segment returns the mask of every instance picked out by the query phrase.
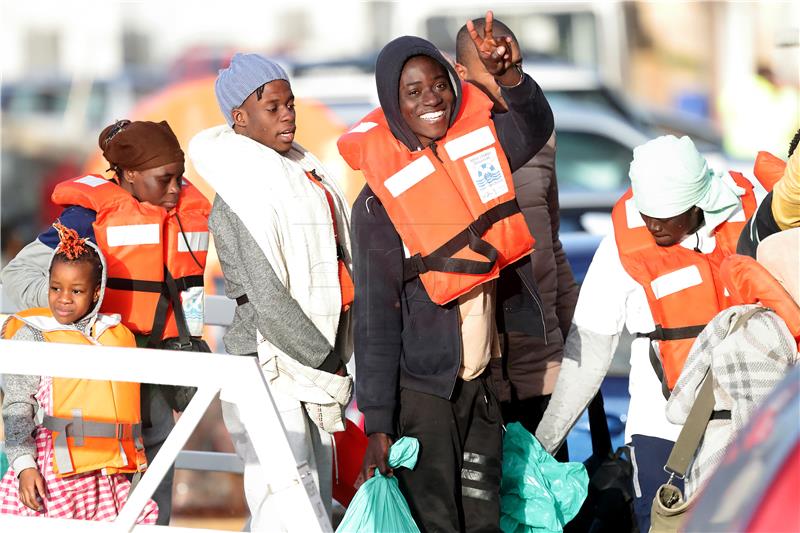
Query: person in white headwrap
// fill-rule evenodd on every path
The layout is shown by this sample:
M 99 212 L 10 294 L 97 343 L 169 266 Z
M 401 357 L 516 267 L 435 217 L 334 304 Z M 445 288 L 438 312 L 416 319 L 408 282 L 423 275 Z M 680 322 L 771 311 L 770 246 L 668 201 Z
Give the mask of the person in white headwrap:
M 535 435 L 549 452 L 557 450 L 584 409 L 596 394 L 612 360 L 624 325 L 636 337 L 631 345 L 630 400 L 625 436 L 634 462 L 634 509 L 641 532 L 649 529 L 651 503 L 657 487 L 668 479 L 663 467 L 681 427 L 670 423 L 665 416 L 666 397 L 677 379 L 693 338 L 726 304 L 716 279 L 719 262 L 734 251 L 741 228 L 756 206 L 752 184 L 741 176 L 723 175 L 711 169 L 688 137 L 662 136 L 636 148 L 630 168 L 631 189 L 619 200 L 612 214 L 613 232 L 602 240 L 590 266 L 580 292 L 570 332 L 565 343 L 562 367 L 549 405 Z

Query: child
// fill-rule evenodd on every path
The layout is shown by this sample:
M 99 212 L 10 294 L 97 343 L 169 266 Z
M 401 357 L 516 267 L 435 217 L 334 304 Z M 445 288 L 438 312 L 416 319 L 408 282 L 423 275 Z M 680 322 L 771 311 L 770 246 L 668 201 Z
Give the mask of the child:
M 147 465 L 141 438 L 139 384 L 79 379 L 8 375 L 3 410 L 7 451 L 12 466 L 0 482 L 0 514 L 108 521 L 115 519 L 127 498 L 132 485 L 123 473 L 144 471 Z M 55 226 L 60 241 L 53 254 L 50 265 L 48 300 L 49 308 L 32 308 L 12 316 L 3 324 L 2 337 L 19 340 L 136 347 L 133 335 L 120 321 L 119 315 L 98 314 L 107 278 L 104 259 L 95 245 L 57 222 Z M 158 514 L 156 503 L 150 500 L 139 518 L 139 523 L 154 524 Z

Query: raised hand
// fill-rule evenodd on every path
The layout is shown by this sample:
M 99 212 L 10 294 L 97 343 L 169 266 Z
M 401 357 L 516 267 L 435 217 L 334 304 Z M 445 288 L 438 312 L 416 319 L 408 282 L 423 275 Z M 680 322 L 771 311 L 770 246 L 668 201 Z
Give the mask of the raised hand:
M 520 81 L 520 74 L 517 68 L 513 68 L 520 60 L 521 55 L 518 46 L 510 36 L 495 37 L 493 33 L 493 12 L 488 10 L 485 17 L 485 26 L 483 38 L 479 35 L 471 20 L 466 21 L 467 30 L 477 50 L 478 56 L 487 70 L 491 74 L 503 85 L 509 86 L 514 85 Z

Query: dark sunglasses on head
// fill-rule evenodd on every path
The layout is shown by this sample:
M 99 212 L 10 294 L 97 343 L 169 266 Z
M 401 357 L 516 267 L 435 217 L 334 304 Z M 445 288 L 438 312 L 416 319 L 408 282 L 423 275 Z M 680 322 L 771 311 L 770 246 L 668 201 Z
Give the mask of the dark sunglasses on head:
M 131 123 L 131 121 L 127 119 L 118 120 L 114 125 L 104 140 L 104 146 L 106 146 L 111 140 L 115 136 Z

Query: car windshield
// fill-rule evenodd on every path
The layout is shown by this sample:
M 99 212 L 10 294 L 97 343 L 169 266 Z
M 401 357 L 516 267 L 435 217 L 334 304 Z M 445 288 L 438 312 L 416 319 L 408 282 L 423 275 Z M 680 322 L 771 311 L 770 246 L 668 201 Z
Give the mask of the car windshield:
M 627 185 L 627 176 L 632 154 L 631 149 L 607 137 L 591 133 L 568 131 L 558 131 L 558 148 L 556 152 L 556 166 L 558 174 L 559 189 L 564 192 L 574 191 L 587 192 L 618 192 Z

